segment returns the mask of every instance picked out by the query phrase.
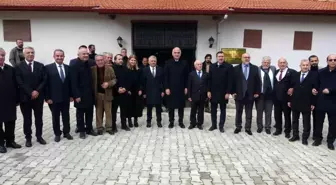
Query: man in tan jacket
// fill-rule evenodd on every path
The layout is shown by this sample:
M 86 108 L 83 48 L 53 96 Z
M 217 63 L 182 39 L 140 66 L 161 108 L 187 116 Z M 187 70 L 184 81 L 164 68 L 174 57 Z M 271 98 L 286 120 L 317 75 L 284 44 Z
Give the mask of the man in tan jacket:
M 113 97 L 112 88 L 116 83 L 116 77 L 113 68 L 105 65 L 104 55 L 96 55 L 95 58 L 96 62 L 96 66 L 91 67 L 92 73 L 93 87 L 95 96 L 96 116 L 96 126 L 98 135 L 102 135 L 104 130 L 103 123 L 104 112 L 106 116 L 106 123 L 105 121 L 106 131 L 113 136 L 114 132 L 112 130 L 112 119 L 111 110 Z

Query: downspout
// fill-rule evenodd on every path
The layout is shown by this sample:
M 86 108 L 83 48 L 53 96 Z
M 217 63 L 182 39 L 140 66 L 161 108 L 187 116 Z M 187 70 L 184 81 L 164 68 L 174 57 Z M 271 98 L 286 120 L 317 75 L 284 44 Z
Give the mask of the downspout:
M 220 30 L 220 26 L 223 21 L 224 23 L 224 18 L 221 19 L 221 20 L 217 22 L 216 27 L 216 37 L 217 45 L 216 43 L 217 47 L 217 51 L 215 52 L 220 51 L 221 47 L 220 46 L 220 41 L 219 37 L 221 33 Z

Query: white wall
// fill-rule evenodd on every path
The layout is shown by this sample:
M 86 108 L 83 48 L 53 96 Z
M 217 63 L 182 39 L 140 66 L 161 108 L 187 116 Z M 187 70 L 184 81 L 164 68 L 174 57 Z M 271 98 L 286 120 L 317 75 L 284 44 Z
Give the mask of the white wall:
M 332 53 L 336 53 L 336 45 L 335 47 L 336 39 L 335 35 L 336 33 L 336 16 L 309 16 L 287 15 L 236 15 L 232 14 L 220 25 L 220 42 L 222 48 L 243 48 L 243 41 L 244 29 L 262 29 L 262 49 L 247 48 L 247 52 L 251 53 L 251 62 L 255 64 L 260 65 L 262 57 L 268 55 L 272 57 L 272 63 L 276 65 L 278 59 L 281 57 L 287 58 L 290 67 L 297 69 L 301 59 L 307 58 L 312 54 L 316 54 L 320 59 L 320 65 L 326 66 L 326 56 Z M 297 31 L 313 31 L 313 42 L 311 51 L 305 51 L 293 50 L 294 32 Z
M 25 46 L 31 46 L 35 48 L 36 56 L 36 60 L 47 64 L 53 62 L 52 53 L 54 49 L 59 48 L 64 49 L 66 56 L 66 63 L 77 55 L 77 50 L 78 46 L 83 45 L 95 44 L 97 53 L 109 51 L 115 54 L 120 53 L 120 49 L 116 40 L 119 35 L 124 39 L 124 45 L 127 49 L 130 55 L 132 50 L 131 24 L 131 20 L 198 20 L 198 37 L 196 57 L 203 60 L 205 54 L 210 53 L 214 55 L 217 47 L 209 48 L 208 40 L 209 36 L 216 37 L 216 23 L 212 20 L 211 16 L 139 16 L 118 15 L 115 20 L 109 19 L 107 15 L 100 15 L 96 13 L 87 13 L 31 12 L 0 12 L 0 43 L 0 47 L 2 47 L 8 52 L 7 61 L 9 57 L 9 51 L 15 46 L 15 42 L 4 42 L 2 22 L 3 19 L 31 19 L 32 43 L 25 42 Z

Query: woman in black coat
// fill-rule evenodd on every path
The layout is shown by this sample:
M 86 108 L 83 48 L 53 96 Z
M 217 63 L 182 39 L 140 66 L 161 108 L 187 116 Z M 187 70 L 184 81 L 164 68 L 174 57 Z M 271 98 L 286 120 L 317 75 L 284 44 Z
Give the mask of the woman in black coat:
M 122 86 L 126 89 L 126 93 L 123 96 L 123 101 L 120 103 L 125 103 L 125 114 L 128 119 L 128 121 L 129 127 L 133 127 L 132 118 L 134 118 L 134 126 L 138 128 L 138 117 L 142 117 L 143 106 L 142 91 L 140 90 L 141 80 L 141 71 L 138 66 L 136 58 L 133 54 L 128 58 L 126 74 L 125 73 L 124 78 L 121 82 L 121 86 Z

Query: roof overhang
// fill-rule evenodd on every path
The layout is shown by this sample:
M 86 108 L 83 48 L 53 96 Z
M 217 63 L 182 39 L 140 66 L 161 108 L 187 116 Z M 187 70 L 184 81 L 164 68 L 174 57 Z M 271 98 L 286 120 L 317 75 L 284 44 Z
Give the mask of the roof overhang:
M 238 8 L 232 7 L 232 9 L 234 9 L 233 13 L 245 13 L 266 14 L 297 14 L 314 15 L 336 15 L 336 10 L 316 10 L 298 9 L 275 9 L 257 8 Z

